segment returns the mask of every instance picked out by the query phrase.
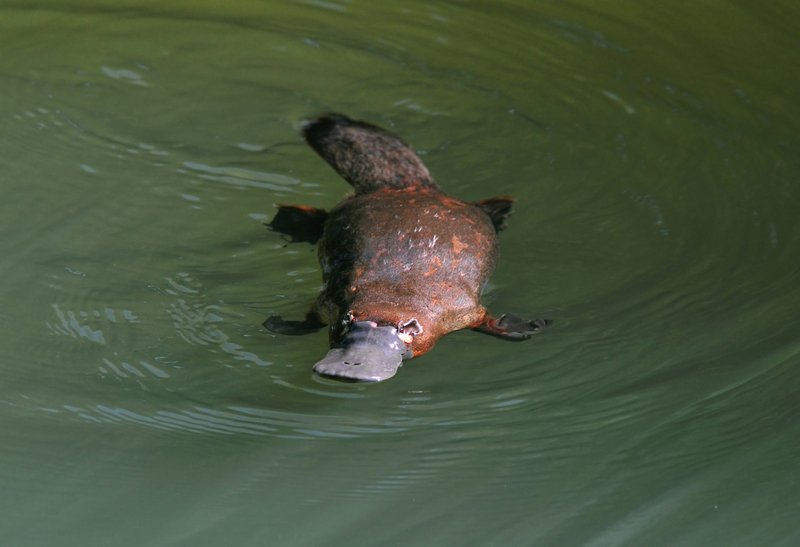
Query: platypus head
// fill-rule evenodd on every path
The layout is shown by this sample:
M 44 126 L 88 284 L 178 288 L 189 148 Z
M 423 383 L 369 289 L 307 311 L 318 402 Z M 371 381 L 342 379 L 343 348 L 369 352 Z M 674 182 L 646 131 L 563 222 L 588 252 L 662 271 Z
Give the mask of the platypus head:
M 410 358 L 411 354 L 395 326 L 380 326 L 374 321 L 356 321 L 349 324 L 337 347 L 331 349 L 324 358 L 315 364 L 314 371 L 320 375 L 344 380 L 370 382 L 382 381 L 394 376 L 401 365 L 404 358 Z

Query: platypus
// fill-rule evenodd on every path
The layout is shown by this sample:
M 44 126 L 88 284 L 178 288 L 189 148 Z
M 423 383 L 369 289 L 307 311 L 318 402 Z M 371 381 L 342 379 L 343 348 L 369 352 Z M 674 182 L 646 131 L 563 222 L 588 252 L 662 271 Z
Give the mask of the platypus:
M 341 114 L 326 114 L 302 123 L 302 132 L 306 142 L 354 188 L 354 192 L 330 211 L 299 205 L 281 205 L 268 227 L 295 240 L 318 244 L 318 255 L 324 281 L 319 297 L 303 321 L 288 321 L 274 315 L 263 324 L 270 331 L 285 334 L 304 334 L 329 325 L 330 351 L 312 367 L 317 374 L 344 380 L 375 382 L 394 376 L 404 360 L 427 353 L 441 336 L 460 329 L 471 329 L 512 341 L 525 340 L 552 322 L 548 320 L 527 320 L 507 313 L 495 319 L 480 302 L 481 292 L 495 266 L 498 250 L 497 233 L 505 227 L 514 199 L 507 195 L 469 203 L 447 195 L 437 184 L 416 152 L 395 134 L 366 122 L 353 120 Z

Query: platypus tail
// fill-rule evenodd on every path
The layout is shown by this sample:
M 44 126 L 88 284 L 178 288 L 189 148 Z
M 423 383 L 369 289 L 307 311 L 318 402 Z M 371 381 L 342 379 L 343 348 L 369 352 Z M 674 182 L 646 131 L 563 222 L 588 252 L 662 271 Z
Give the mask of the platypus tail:
M 413 149 L 396 135 L 366 122 L 352 120 L 342 114 L 327 114 L 305 122 L 302 129 L 305 138 L 309 145 L 361 194 L 384 188 L 422 188 L 439 189 L 422 161 Z

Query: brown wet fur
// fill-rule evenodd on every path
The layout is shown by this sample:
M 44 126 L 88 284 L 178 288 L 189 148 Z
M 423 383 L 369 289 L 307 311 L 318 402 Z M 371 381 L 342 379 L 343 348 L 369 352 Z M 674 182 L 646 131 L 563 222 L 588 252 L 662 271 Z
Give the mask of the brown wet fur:
M 396 325 L 415 319 L 423 326 L 423 332 L 413 338 L 413 354 L 417 356 L 428 351 L 439 337 L 456 330 L 477 326 L 484 320 L 485 310 L 480 303 L 480 291 L 494 267 L 497 254 L 497 237 L 490 218 L 478 207 L 431 189 L 410 188 L 402 190 L 381 190 L 347 199 L 330 212 L 319 248 L 325 285 L 317 305 L 319 315 L 332 325 L 331 337 L 334 342 L 341 334 L 340 317 L 351 310 L 355 320 L 369 320 Z

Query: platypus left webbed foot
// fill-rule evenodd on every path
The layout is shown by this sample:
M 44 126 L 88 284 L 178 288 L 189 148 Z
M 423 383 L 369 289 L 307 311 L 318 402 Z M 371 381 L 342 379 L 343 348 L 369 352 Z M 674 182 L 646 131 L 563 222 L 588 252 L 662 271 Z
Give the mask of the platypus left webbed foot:
M 490 218 L 494 227 L 496 232 L 499 232 L 506 228 L 508 219 L 511 215 L 515 199 L 510 196 L 498 196 L 478 201 L 473 203 L 484 211 Z
M 536 334 L 553 322 L 547 319 L 528 320 L 512 314 L 505 314 L 498 318 L 494 318 L 488 315 L 482 324 L 474 328 L 474 330 L 502 338 L 511 341 L 520 341 L 525 340 Z

